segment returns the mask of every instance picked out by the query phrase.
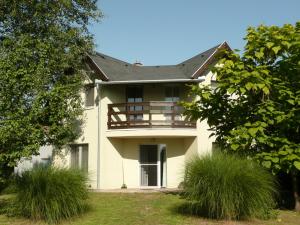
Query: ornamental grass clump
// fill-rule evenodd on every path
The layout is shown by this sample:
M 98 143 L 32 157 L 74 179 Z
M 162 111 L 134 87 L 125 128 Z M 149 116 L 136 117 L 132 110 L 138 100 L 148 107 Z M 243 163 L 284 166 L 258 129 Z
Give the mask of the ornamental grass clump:
M 251 160 L 243 159 L 230 155 L 216 153 L 216 154 L 199 157 L 194 158 L 186 164 L 184 178 L 184 198 L 188 200 L 188 204 L 185 205 L 185 212 L 216 219 L 231 219 L 266 218 L 270 216 L 275 205 L 274 196 L 276 193 L 276 187 L 275 178 L 267 171 Z
M 44 220 L 49 223 L 56 223 L 63 219 L 67 219 L 73 216 L 78 215 L 85 211 L 87 208 L 86 200 L 88 196 L 88 193 L 86 185 L 87 177 L 82 171 L 72 169 L 56 168 L 49 166 L 36 166 L 33 170 L 24 172 L 16 178 L 16 184 L 17 192 L 15 200 L 15 207 L 17 211 L 17 214 L 36 220 Z

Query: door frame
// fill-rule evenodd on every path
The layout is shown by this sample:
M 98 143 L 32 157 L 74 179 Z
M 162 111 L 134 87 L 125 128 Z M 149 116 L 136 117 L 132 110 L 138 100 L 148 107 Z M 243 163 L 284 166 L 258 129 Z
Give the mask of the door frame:
M 166 144 L 140 144 L 139 147 L 139 163 L 138 167 L 139 183 L 139 187 L 142 189 L 162 188 L 168 187 L 167 186 L 167 153 Z M 140 184 L 142 183 L 141 176 L 141 161 L 140 163 L 141 155 L 141 146 L 150 146 L 156 146 L 157 148 L 157 186 L 144 186 Z M 164 176 L 165 184 L 161 184 L 161 167 L 162 165 L 164 169 Z M 165 161 L 163 162 L 161 160 L 160 154 L 163 149 L 165 152 Z M 163 165 L 161 164 L 163 163 Z

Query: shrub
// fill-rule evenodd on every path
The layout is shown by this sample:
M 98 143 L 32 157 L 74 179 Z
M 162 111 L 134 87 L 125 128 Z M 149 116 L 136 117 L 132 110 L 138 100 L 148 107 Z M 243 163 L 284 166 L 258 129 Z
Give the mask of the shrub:
M 242 159 L 234 156 L 217 153 L 216 154 L 199 157 L 193 159 L 186 164 L 184 179 L 184 196 L 189 202 L 188 207 L 184 208 L 190 213 L 217 219 L 239 219 L 255 217 L 261 218 L 265 218 L 271 215 L 271 211 L 275 205 L 274 196 L 276 193 L 276 187 L 275 178 L 267 171 L 254 162 L 246 159 Z
M 18 214 L 33 219 L 42 219 L 49 223 L 56 223 L 62 219 L 66 219 L 84 212 L 87 206 L 86 201 L 88 192 L 86 186 L 86 174 L 78 170 L 58 168 L 54 168 L 50 166 L 44 166 L 40 165 L 35 167 L 32 171 L 27 171 L 16 177 L 16 184 L 17 192 L 15 200 L 15 204 Z

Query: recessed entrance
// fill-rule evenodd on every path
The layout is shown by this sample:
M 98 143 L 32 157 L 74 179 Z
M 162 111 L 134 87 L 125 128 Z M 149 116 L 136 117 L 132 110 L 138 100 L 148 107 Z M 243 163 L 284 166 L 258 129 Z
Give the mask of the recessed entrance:
M 140 145 L 140 186 L 143 187 L 166 187 L 166 149 L 165 145 L 161 144 L 159 145 Z

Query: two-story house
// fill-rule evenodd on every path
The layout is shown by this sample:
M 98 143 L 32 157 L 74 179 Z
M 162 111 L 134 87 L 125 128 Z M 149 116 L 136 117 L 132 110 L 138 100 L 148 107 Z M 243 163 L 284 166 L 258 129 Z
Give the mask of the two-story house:
M 197 154 L 203 154 L 211 151 L 214 138 L 209 138 L 208 126 L 205 122 L 195 121 L 190 121 L 182 115 L 183 109 L 176 102 L 190 100 L 188 96 L 189 88 L 186 84 L 211 84 L 214 77 L 210 69 L 217 61 L 216 57 L 222 49 L 230 47 L 225 42 L 176 65 L 158 66 L 144 66 L 140 63 L 131 64 L 100 53 L 88 56 L 87 63 L 93 73 L 84 89 L 85 95 L 85 102 L 84 123 L 82 129 L 82 136 L 66 150 L 64 157 L 56 157 L 55 163 L 82 168 L 89 173 L 90 183 L 91 188 L 98 189 L 116 189 L 125 184 L 128 188 L 158 188 L 162 187 L 175 188 L 179 186 L 183 179 L 184 162 L 190 157 Z

